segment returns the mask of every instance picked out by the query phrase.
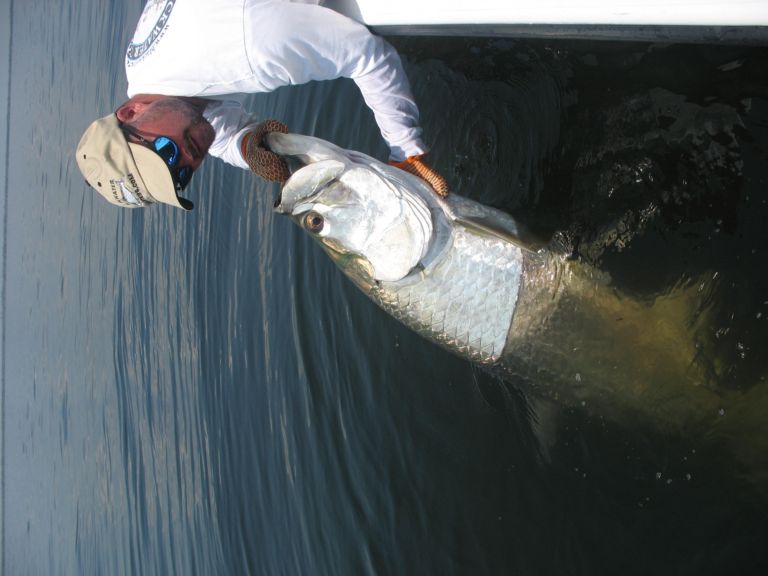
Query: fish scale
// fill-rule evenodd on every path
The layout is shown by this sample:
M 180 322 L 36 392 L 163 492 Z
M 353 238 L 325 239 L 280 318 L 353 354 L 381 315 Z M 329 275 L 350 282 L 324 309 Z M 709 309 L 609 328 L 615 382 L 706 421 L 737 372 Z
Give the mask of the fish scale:
M 477 362 L 490 365 L 498 360 L 504 347 L 514 311 L 520 284 L 522 255 L 520 248 L 510 243 L 477 234 L 460 226 L 454 228 L 450 239 L 443 251 L 426 269 L 416 272 L 397 282 L 381 282 L 371 287 L 369 296 L 389 313 L 418 333 Z

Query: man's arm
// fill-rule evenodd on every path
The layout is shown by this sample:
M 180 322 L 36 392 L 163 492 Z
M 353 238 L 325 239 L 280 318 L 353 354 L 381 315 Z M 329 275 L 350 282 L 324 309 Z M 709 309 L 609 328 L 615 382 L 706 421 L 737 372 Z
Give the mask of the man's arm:
M 366 103 L 372 111 L 384 139 L 390 147 L 390 159 L 399 161 L 414 155 L 422 154 L 428 150 L 421 139 L 418 109 L 400 59 L 395 49 L 383 39 L 370 33 L 366 27 L 329 9 L 312 5 L 285 3 L 274 3 L 254 8 L 246 16 L 246 25 L 253 28 L 246 31 L 248 58 L 256 80 L 270 89 L 285 85 L 301 84 L 314 80 L 320 81 L 344 77 L 351 79 L 357 84 Z
M 266 82 L 272 81 L 276 85 L 300 84 L 313 80 L 325 80 L 343 77 L 351 78 L 358 86 L 366 103 L 373 113 L 383 138 L 389 145 L 391 163 L 425 179 L 440 196 L 448 195 L 448 187 L 445 179 L 425 162 L 423 157 L 428 149 L 422 140 L 418 109 L 399 56 L 391 45 L 354 20 L 322 7 L 288 3 L 269 5 L 251 13 L 254 22 L 246 22 L 246 26 L 253 25 L 246 50 L 256 77 L 263 73 Z
M 204 117 L 214 127 L 215 139 L 207 153 L 240 168 L 248 169 L 268 181 L 284 182 L 289 176 L 288 168 L 284 160 L 261 146 L 263 137 L 269 132 L 275 131 L 287 133 L 288 127 L 276 120 L 257 121 L 235 101 L 220 101 L 212 100 L 204 112 Z
M 275 3 L 252 8 L 245 16 L 247 54 L 253 73 L 253 82 L 260 90 L 276 88 L 280 86 L 346 77 L 356 82 L 366 103 L 372 110 L 383 137 L 390 147 L 390 160 L 407 170 L 414 166 L 419 168 L 418 174 L 429 182 L 441 196 L 447 193 L 446 181 L 421 159 L 427 148 L 421 139 L 418 109 L 400 59 L 394 48 L 381 38 L 371 34 L 364 26 L 331 10 L 312 5 Z M 219 110 L 222 125 L 235 125 L 234 129 L 223 131 L 212 121 L 218 138 L 209 152 L 234 165 L 246 167 L 240 145 L 245 134 L 256 125 L 252 118 L 238 119 L 234 110 Z
M 215 140 L 207 152 L 211 155 L 217 157 L 232 165 L 245 169 L 249 168 L 241 152 L 241 142 L 245 136 L 258 125 L 258 121 L 251 115 L 247 113 L 239 102 L 231 100 L 211 100 L 203 114 L 205 118 L 214 128 Z

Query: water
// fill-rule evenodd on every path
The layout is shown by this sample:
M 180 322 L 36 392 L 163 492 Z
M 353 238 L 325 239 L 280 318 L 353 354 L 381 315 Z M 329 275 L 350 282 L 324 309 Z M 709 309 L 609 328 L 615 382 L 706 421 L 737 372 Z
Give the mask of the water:
M 160 207 L 141 212 L 116 210 L 85 189 L 71 153 L 89 120 L 112 109 L 125 98 L 121 54 L 141 7 L 139 2 L 52 4 L 32 1 L 2 4 L 2 46 L 11 46 L 0 93 L 5 192 L 3 315 L 3 574 L 589 574 L 601 572 L 686 574 L 763 573 L 767 565 L 765 485 L 711 455 L 708 444 L 634 430 L 619 431 L 576 411 L 553 415 L 550 429 L 516 389 L 424 342 L 371 305 L 293 225 L 270 212 L 275 188 L 209 159 L 191 185 L 192 215 Z M 637 298 L 651 298 L 704 276 L 711 278 L 723 375 L 733 390 L 764 390 L 768 289 L 765 270 L 768 99 L 765 49 L 398 38 L 420 105 L 433 160 L 456 191 L 513 212 L 543 237 L 553 234 Z M 256 113 L 285 120 L 291 128 L 384 158 L 387 152 L 353 84 L 343 81 L 294 88 L 248 99 Z M 542 431 L 553 434 L 543 449 Z

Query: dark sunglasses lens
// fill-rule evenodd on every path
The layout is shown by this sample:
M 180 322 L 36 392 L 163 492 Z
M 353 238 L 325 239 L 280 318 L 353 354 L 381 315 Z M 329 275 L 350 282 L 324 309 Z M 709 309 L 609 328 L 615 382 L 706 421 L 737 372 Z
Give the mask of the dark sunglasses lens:
M 158 155 L 160 155 L 169 167 L 174 167 L 178 161 L 179 157 L 179 151 L 178 147 L 174 141 L 164 136 L 160 136 L 153 143 L 154 148 Z
M 194 171 L 189 167 L 186 166 L 179 169 L 177 173 L 177 181 L 182 190 L 185 189 L 191 178 Z

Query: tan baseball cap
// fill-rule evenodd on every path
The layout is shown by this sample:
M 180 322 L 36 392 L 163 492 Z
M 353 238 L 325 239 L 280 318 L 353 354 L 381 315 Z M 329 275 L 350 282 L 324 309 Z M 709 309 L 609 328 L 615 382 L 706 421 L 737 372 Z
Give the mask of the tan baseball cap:
M 187 210 L 191 210 L 193 206 L 191 202 L 177 195 L 175 185 L 169 169 L 164 160 L 153 151 L 139 144 L 131 143 L 127 141 L 115 114 L 111 114 L 94 122 L 87 128 L 78 145 L 76 155 L 78 165 L 87 183 L 104 197 L 109 203 L 126 208 L 141 208 L 159 202 Z

